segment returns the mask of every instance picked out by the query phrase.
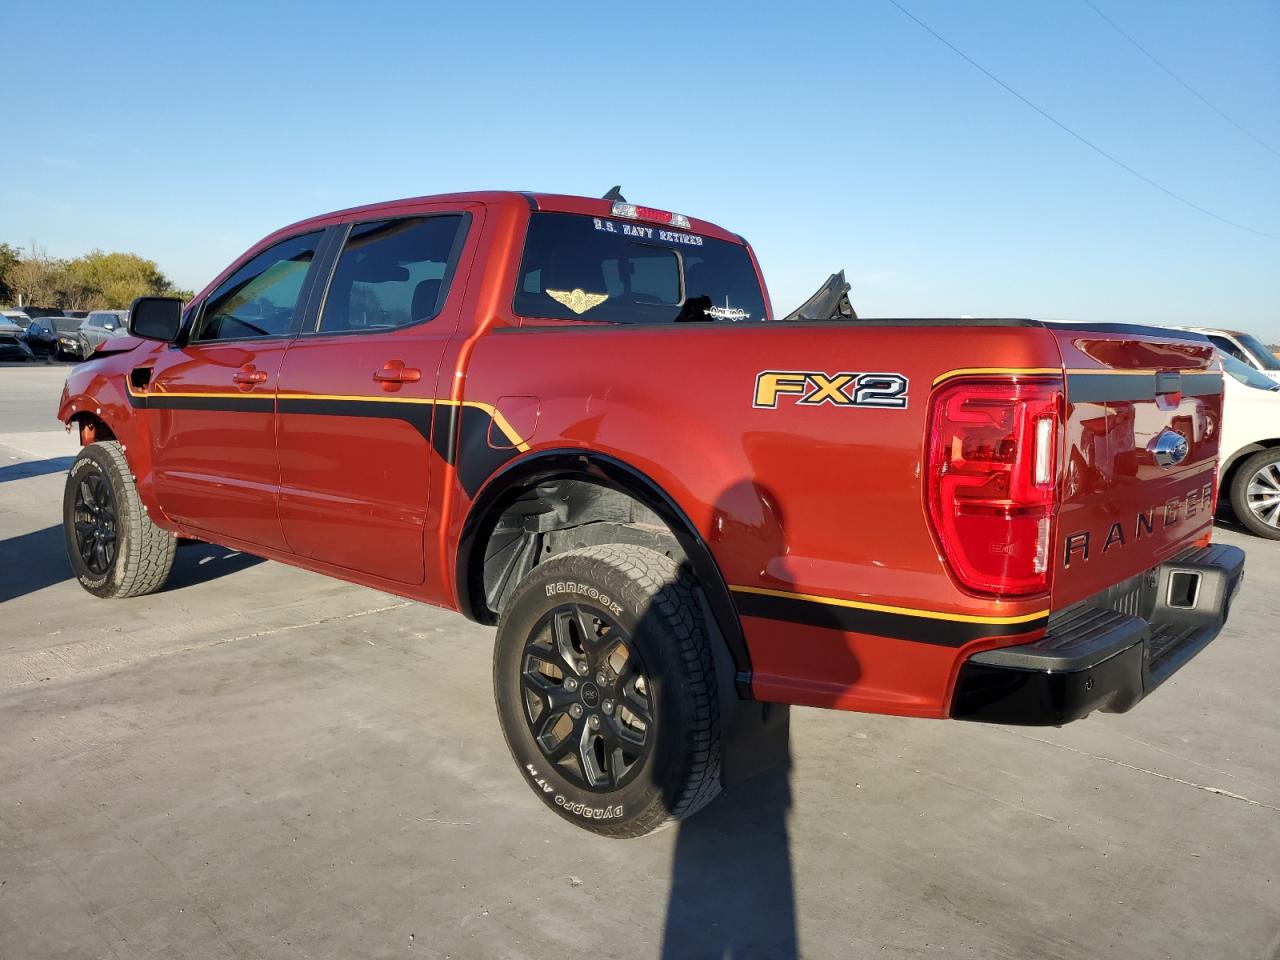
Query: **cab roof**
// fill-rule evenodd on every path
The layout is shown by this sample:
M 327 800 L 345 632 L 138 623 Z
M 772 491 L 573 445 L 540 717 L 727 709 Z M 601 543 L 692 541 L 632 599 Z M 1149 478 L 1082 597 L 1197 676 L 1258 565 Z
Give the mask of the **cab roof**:
M 612 216 L 612 200 L 559 194 L 516 191 L 476 191 L 423 196 L 387 201 L 347 208 L 304 219 L 273 232 L 264 242 L 310 227 L 321 227 L 348 221 L 410 215 L 420 209 L 441 204 L 481 204 L 489 206 L 514 206 L 528 210 L 569 213 L 608 218 Z M 713 223 L 690 216 L 688 232 L 745 245 L 743 238 Z

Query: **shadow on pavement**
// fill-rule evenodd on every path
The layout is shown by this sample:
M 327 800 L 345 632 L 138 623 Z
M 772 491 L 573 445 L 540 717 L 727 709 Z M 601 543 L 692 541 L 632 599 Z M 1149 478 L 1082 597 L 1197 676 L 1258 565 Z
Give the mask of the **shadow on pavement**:
M 800 955 L 788 822 L 791 800 L 791 754 L 789 746 L 774 758 L 775 766 L 731 786 L 705 810 L 678 824 L 661 955 L 662 960 L 747 960 L 753 958 L 792 960 Z M 784 561 L 789 554 L 785 520 L 775 495 L 750 477 L 730 486 L 717 498 L 714 528 L 757 551 L 743 565 L 791 576 Z M 833 673 L 849 683 L 860 671 L 853 650 L 839 642 L 827 650 Z M 772 628 L 795 631 L 795 625 Z M 758 748 L 772 752 L 762 740 Z M 721 687 L 721 701 L 729 693 Z
M 700 814 L 678 825 L 661 960 L 745 960 L 750 957 L 783 960 L 798 957 L 798 935 L 787 820 L 790 804 L 789 762 L 733 789 Z
M 1240 534 L 1251 536 L 1256 536 L 1235 517 L 1233 513 L 1224 510 L 1215 517 L 1214 524 L 1215 529 L 1225 530 Z
M 75 458 L 68 456 L 35 461 L 25 461 L 0 467 L 0 483 L 26 478 L 66 472 L 73 463 Z
M 62 526 L 55 525 L 27 534 L 0 541 L 0 603 L 73 579 L 73 575 L 67 558 Z M 164 589 L 173 590 L 216 579 L 262 562 L 261 558 L 202 543 L 181 546 L 178 550 L 172 571 Z
M 162 592 L 179 589 L 212 580 L 235 573 L 264 562 L 264 558 L 231 550 L 227 548 L 200 542 L 181 544 L 176 554 L 174 566 Z
M 37 591 L 70 578 L 71 572 L 65 551 L 62 527 L 59 525 L 0 541 L 0 596 L 2 602 Z

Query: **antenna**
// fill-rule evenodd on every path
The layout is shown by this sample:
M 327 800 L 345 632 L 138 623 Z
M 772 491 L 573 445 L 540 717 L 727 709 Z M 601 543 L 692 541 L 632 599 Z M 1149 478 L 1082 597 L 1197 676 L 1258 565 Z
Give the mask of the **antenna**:
M 625 199 L 621 193 L 620 185 L 614 185 L 603 197 L 603 199 L 616 202 L 626 202 Z

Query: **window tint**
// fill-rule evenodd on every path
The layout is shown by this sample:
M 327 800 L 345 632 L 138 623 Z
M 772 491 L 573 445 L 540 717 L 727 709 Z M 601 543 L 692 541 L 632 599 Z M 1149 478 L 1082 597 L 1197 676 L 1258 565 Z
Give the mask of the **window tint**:
M 1271 392 L 1280 391 L 1280 386 L 1258 370 L 1228 355 L 1221 355 L 1224 372 L 1242 384 Z
M 428 320 L 437 315 L 447 295 L 452 257 L 464 218 L 460 214 L 373 222 L 353 226 L 339 258 L 327 294 L 319 328 L 321 332 L 337 332 L 388 329 Z
M 678 320 L 757 321 L 765 319 L 765 306 L 756 273 L 745 246 L 648 224 L 568 214 L 538 213 L 531 217 L 513 308 L 523 316 L 633 323 L 664 323 Z
M 1232 341 L 1224 337 L 1216 335 L 1210 335 L 1209 338 L 1212 343 L 1222 351 L 1238 360 L 1247 364 L 1252 365 L 1250 358 Z
M 1270 349 L 1252 334 L 1237 334 L 1237 340 L 1244 351 L 1251 355 L 1251 362 L 1256 366 L 1265 370 L 1280 370 L 1280 361 Z
M 318 232 L 283 241 L 258 254 L 239 268 L 210 295 L 195 339 L 199 341 L 235 339 L 283 335 L 290 332 L 301 291 L 320 237 Z

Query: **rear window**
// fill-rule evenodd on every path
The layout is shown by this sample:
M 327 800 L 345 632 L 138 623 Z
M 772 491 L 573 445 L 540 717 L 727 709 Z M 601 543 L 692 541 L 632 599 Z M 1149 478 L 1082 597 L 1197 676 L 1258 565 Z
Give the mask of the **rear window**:
M 1248 386 L 1269 391 L 1280 390 L 1280 386 L 1253 367 L 1227 354 L 1222 354 L 1221 358 L 1224 372 L 1239 382 Z
M 1280 370 L 1280 361 L 1267 346 L 1251 334 L 1241 334 L 1236 336 L 1241 345 L 1252 357 L 1255 364 L 1263 370 Z
M 678 321 L 758 321 L 766 319 L 763 297 L 748 251 L 741 245 L 652 224 L 560 213 L 534 213 L 531 218 L 513 304 L 514 311 L 522 316 L 629 323 L 666 323 Z

